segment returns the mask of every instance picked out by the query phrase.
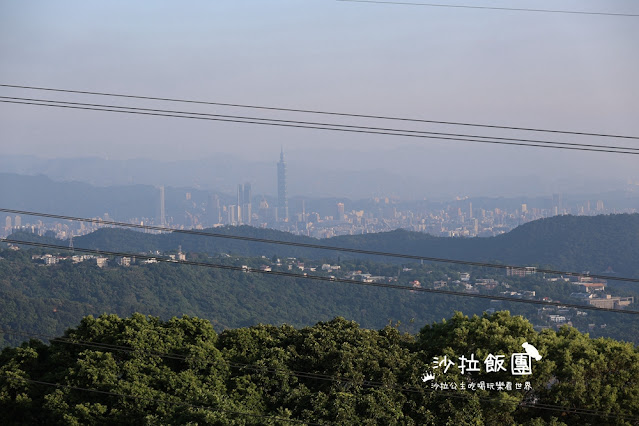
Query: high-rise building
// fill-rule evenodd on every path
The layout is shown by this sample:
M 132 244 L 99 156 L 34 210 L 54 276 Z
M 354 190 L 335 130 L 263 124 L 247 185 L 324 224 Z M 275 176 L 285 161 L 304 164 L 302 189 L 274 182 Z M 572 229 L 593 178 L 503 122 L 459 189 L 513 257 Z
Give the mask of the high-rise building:
M 221 223 L 221 217 L 220 202 L 219 197 L 215 194 L 210 194 L 208 200 L 207 211 L 206 211 L 208 218 L 208 224 L 213 225 Z
M 242 184 L 238 184 L 237 196 L 235 221 L 238 225 L 242 224 L 242 210 L 243 190 L 243 186 Z
M 252 196 L 251 191 L 251 183 L 245 183 L 243 188 L 242 205 L 242 218 L 244 224 L 251 225 L 252 208 L 251 199 Z
M 337 203 L 336 220 L 341 221 L 345 220 L 344 219 L 344 215 L 345 209 L 344 204 L 340 202 L 341 203 Z
M 237 197 L 236 207 L 234 221 L 238 224 L 244 224 L 251 225 L 252 207 L 251 199 L 252 195 L 250 182 L 245 184 L 238 184 Z
M 283 147 L 280 156 L 280 160 L 277 165 L 278 189 L 278 197 L 277 214 L 279 221 L 288 221 L 289 219 L 288 205 L 287 194 L 286 171 L 286 164 L 284 160 Z
M 12 220 L 10 216 L 6 216 L 5 223 L 5 230 L 9 231 L 12 227 Z
M 159 188 L 160 194 L 160 205 L 159 222 L 162 227 L 166 224 L 165 209 L 165 190 L 164 186 L 160 186 Z
M 270 210 L 269 205 L 265 198 L 262 198 L 262 199 L 259 204 L 258 210 L 258 214 L 260 219 L 260 221 L 265 222 L 269 220 L 270 220 L 270 214 L 271 208 Z
M 563 214 L 563 208 L 564 210 L 563 203 L 563 198 L 561 194 L 553 194 L 553 212 L 556 214 Z M 556 208 L 556 213 L 555 211 Z
M 227 209 L 227 213 L 228 215 L 227 219 L 227 223 L 231 225 L 237 225 L 237 206 L 235 205 L 229 205 Z
M 14 227 L 16 228 L 20 228 L 21 226 L 21 217 L 18 215 L 17 214 L 14 218 Z

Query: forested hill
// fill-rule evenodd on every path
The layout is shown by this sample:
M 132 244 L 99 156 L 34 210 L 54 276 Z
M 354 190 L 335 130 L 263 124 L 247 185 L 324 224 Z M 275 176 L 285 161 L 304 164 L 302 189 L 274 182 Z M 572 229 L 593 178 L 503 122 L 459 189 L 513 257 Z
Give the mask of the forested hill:
M 478 261 L 495 261 L 503 263 L 522 265 L 546 265 L 561 269 L 579 271 L 588 270 L 592 273 L 601 273 L 610 268 L 617 274 L 639 276 L 639 265 L 635 262 L 639 255 L 639 214 L 620 214 L 616 215 L 584 216 L 559 216 L 530 222 L 500 236 L 488 238 L 440 238 L 418 233 L 401 230 L 382 234 L 338 237 L 331 239 L 330 244 L 406 253 L 415 253 L 426 256 L 442 257 Z
M 243 226 L 211 229 L 210 232 L 247 236 L 260 238 L 327 245 L 478 261 L 493 261 L 521 265 L 540 265 L 580 272 L 588 269 L 591 273 L 601 273 L 610 268 L 616 273 L 622 275 L 639 276 L 639 265 L 636 261 L 639 257 L 639 213 L 601 216 L 559 216 L 528 223 L 500 236 L 488 238 L 441 238 L 425 234 L 400 230 L 384 233 L 337 237 L 319 240 L 274 230 Z M 181 244 L 183 251 L 214 254 L 231 253 L 246 256 L 272 255 L 318 259 L 335 259 L 339 255 L 343 258 L 353 256 L 334 252 L 218 238 L 211 238 L 181 234 L 149 234 L 119 229 L 102 229 L 91 234 L 74 239 L 74 246 L 114 251 L 176 251 Z
M 377 331 L 358 327 L 357 323 L 338 318 L 299 329 L 289 326 L 260 325 L 216 333 L 209 321 L 191 317 L 173 318 L 167 321 L 138 314 L 122 319 L 114 315 L 87 317 L 50 345 L 34 339 L 18 348 L 7 348 L 0 352 L 0 420 L 3 425 L 46 424 L 82 424 L 89 425 L 134 424 L 279 425 L 291 424 L 370 425 L 588 425 L 634 425 L 639 414 L 639 352 L 631 345 L 607 339 L 592 339 L 568 327 L 536 333 L 527 320 L 498 311 L 495 315 L 469 318 L 456 313 L 451 319 L 424 327 L 418 334 L 405 334 L 390 326 Z M 531 360 L 529 372 L 513 374 L 510 354 L 520 355 L 526 344 L 539 351 L 539 359 Z M 488 360 L 495 355 L 505 358 L 503 367 L 490 371 Z M 442 357 L 452 363 L 441 369 L 433 363 Z M 478 366 L 461 368 L 476 355 Z M 432 381 L 423 382 L 425 373 L 432 374 Z

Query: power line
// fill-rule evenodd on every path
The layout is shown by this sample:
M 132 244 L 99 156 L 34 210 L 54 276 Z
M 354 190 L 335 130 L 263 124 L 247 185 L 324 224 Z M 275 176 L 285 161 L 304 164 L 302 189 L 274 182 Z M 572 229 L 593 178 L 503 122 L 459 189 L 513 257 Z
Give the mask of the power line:
M 404 129 L 349 125 L 334 123 L 326 123 L 253 117 L 247 116 L 237 116 L 183 111 L 167 110 L 111 105 L 82 103 L 44 99 L 25 98 L 0 96 L 0 99 L 55 103 L 57 104 L 76 105 L 103 108 L 114 108 L 126 110 L 156 112 L 171 114 L 176 114 L 236 119 L 245 120 L 258 120 L 266 122 L 299 124 L 303 125 L 348 128 L 363 130 L 370 130 L 388 132 L 397 132 L 413 134 L 449 136 L 488 139 L 546 144 L 586 147 L 590 147 L 608 149 L 639 151 L 639 148 L 620 146 L 601 145 L 563 142 L 517 138 L 512 138 L 439 132 L 423 131 Z
M 155 113 L 189 115 L 196 116 L 243 120 L 256 120 L 275 123 L 285 123 L 309 126 L 336 127 L 340 128 L 389 132 L 404 133 L 420 135 L 433 135 L 451 137 L 476 138 L 518 142 L 518 143 L 525 142 L 548 145 L 571 146 L 596 148 L 635 151 L 639 152 L 639 148 L 630 147 L 562 142 L 531 139 L 498 137 L 440 132 L 424 131 L 405 129 L 350 125 L 334 123 L 311 122 L 305 121 L 276 119 L 247 116 L 240 116 L 204 113 L 186 111 L 166 110 L 123 106 L 115 105 L 95 104 L 53 100 L 15 97 L 0 96 L 0 99 L 17 100 L 31 102 L 46 103 L 53 103 L 63 105 L 72 105 L 88 107 L 109 108 L 114 108 L 123 110 L 153 112 Z M 467 139 L 451 139 L 453 140 L 470 141 Z
M 212 407 L 197 405 L 181 402 L 174 401 L 160 400 L 152 398 L 135 396 L 109 391 L 101 391 L 99 390 L 48 382 L 25 378 L 21 377 L 11 376 L 4 374 L 0 374 L 0 377 L 10 380 L 20 380 L 25 382 L 67 389 L 101 394 L 111 396 L 116 396 L 159 403 L 163 403 L 173 405 L 185 406 L 190 408 L 203 409 L 213 411 L 225 412 L 233 414 L 244 415 L 262 418 L 266 418 L 286 421 L 292 423 L 315 425 L 328 424 L 326 423 L 315 423 L 272 416 L 226 410 Z M 525 405 L 528 407 L 531 405 Z
M 233 368 L 244 368 L 257 371 L 266 371 L 272 373 L 285 373 L 302 378 L 314 379 L 342 383 L 346 383 L 360 386 L 369 387 L 385 388 L 402 391 L 413 392 L 420 392 L 425 389 L 421 389 L 414 387 L 394 386 L 367 380 L 360 382 L 351 379 L 339 378 L 324 374 L 292 370 L 287 370 L 280 368 L 273 368 L 252 364 L 223 361 L 225 364 Z M 75 340 L 68 338 L 63 338 L 37 333 L 31 333 L 8 329 L 4 329 L 0 328 L 0 333 L 42 338 L 48 340 L 52 343 L 61 343 L 93 348 L 111 350 L 129 353 L 144 353 L 151 356 L 157 356 L 162 358 L 186 361 L 194 358 L 186 356 L 172 353 L 164 353 L 137 349 L 132 347 L 94 342 Z M 204 361 L 214 365 L 215 361 L 196 356 L 196 359 Z
M 442 4 L 405 2 L 385 1 L 362 0 L 335 0 L 338 1 L 345 2 L 366 3 L 381 4 L 398 5 L 421 6 L 433 7 L 452 8 L 477 9 L 488 10 L 516 11 L 527 12 L 553 13 L 568 14 L 591 15 L 613 16 L 622 17 L 639 17 L 639 14 L 638 14 L 603 12 L 592 12 L 584 11 L 562 10 L 542 9 L 522 8 L 493 7 L 485 6 L 455 5 Z
M 480 262 L 405 254 L 352 248 L 308 243 L 295 242 L 226 234 L 190 229 L 176 229 L 162 226 L 142 225 L 121 222 L 44 213 L 11 209 L 0 208 L 0 212 L 14 214 L 83 222 L 131 228 L 210 237 L 288 246 L 370 255 L 424 261 L 500 269 L 511 269 L 520 270 L 526 268 L 521 266 L 499 264 L 484 262 Z M 596 278 L 594 279 L 613 280 L 627 282 L 639 283 L 639 278 L 619 277 L 606 275 L 590 274 L 541 268 L 537 268 L 536 272 L 559 275 Z
M 280 417 L 243 412 L 202 405 L 197 405 L 179 401 L 172 401 L 153 398 L 130 395 L 116 392 L 93 389 L 48 382 L 7 375 L 8 374 L 0 374 L 0 376 L 10 380 L 20 380 L 25 382 L 73 390 L 100 394 L 110 396 L 124 397 L 125 398 L 151 402 L 159 404 L 164 404 L 182 406 L 197 409 L 202 409 L 212 411 L 222 412 L 231 414 L 284 421 L 291 423 L 314 425 L 322 425 L 327 423 L 315 423 Z
M 429 388 L 423 388 L 389 385 L 379 382 L 364 380 L 360 382 L 350 379 L 346 379 L 324 374 L 268 367 L 259 365 L 224 361 L 224 363 L 232 368 L 247 369 L 255 371 L 265 371 L 271 373 L 284 373 L 294 377 L 320 380 L 365 387 L 372 387 L 414 393 L 420 393 L 424 392 L 434 394 L 434 390 Z M 4 329 L 0 328 L 0 333 L 28 336 L 34 336 L 47 339 L 52 343 L 62 343 L 94 348 L 133 353 L 142 353 L 153 356 L 170 359 L 176 359 L 186 361 L 193 358 L 177 354 L 162 353 L 138 349 L 126 346 L 84 341 L 45 335 L 38 333 L 30 333 Z M 633 417 L 622 415 L 614 415 L 597 410 L 576 408 L 571 408 L 553 404 L 529 403 L 520 400 L 516 405 L 527 408 L 564 412 L 572 414 L 580 414 L 619 419 L 633 420 Z M 477 396 L 478 400 L 489 403 L 510 404 L 516 404 L 512 401 L 502 401 L 491 398 Z M 470 399 L 471 395 L 462 394 L 447 394 L 446 398 Z M 212 360 L 195 357 L 210 364 L 214 364 Z
M 261 118 L 256 117 L 245 120 L 243 119 L 231 119 L 186 115 L 188 112 L 176 114 L 147 112 L 119 109 L 110 109 L 106 106 L 104 107 L 87 107 L 57 104 L 52 104 L 6 100 L 0 100 L 3 103 L 8 103 L 61 108 L 83 110 L 111 112 L 141 115 L 180 118 L 213 121 L 238 123 L 285 127 L 335 131 L 341 132 L 395 136 L 444 140 L 460 141 L 491 144 L 536 147 L 570 150 L 624 154 L 639 155 L 639 151 L 623 151 L 615 149 L 604 149 L 586 148 L 563 146 L 569 144 L 558 142 L 550 142 L 554 144 L 563 144 L 562 146 L 546 145 L 540 143 L 536 144 L 486 140 L 423 135 L 419 134 L 364 130 L 318 126 L 313 126 L 301 124 L 288 124 L 269 121 L 249 121 L 252 120 L 266 120 Z M 471 136 L 474 137 L 485 137 L 483 136 Z M 633 148 L 622 148 L 625 149 L 635 149 Z
M 26 245 L 45 248 L 51 248 L 69 251 L 88 253 L 96 255 L 124 257 L 131 257 L 162 262 L 204 267 L 242 272 L 252 272 L 266 275 L 342 283 L 410 291 L 455 296 L 496 300 L 519 303 L 573 308 L 578 309 L 639 315 L 639 311 L 597 307 L 595 306 L 538 300 L 520 299 L 495 295 L 486 295 L 436 289 L 419 288 L 375 282 L 365 282 L 341 278 L 334 278 L 314 275 L 291 273 L 276 271 L 264 271 L 257 269 L 248 269 L 236 266 L 216 264 L 184 260 L 179 261 L 160 257 L 140 254 L 78 248 L 71 248 L 59 245 L 0 238 L 0 242 L 21 245 Z
M 536 132 L 563 134 L 585 136 L 593 136 L 614 138 L 631 139 L 639 140 L 639 137 L 633 136 L 609 134 L 534 128 L 507 126 L 460 122 L 408 118 L 389 116 L 370 115 L 313 110 L 239 104 L 191 100 L 175 98 L 156 97 L 113 93 L 50 88 L 32 86 L 0 84 L 0 87 L 16 88 L 23 89 L 92 95 L 135 99 L 150 100 L 208 105 L 243 108 L 290 112 L 349 117 L 425 123 L 475 127 Z
M 70 338 L 64 338 L 37 333 L 23 332 L 15 330 L 0 328 L 0 333 L 15 335 L 20 335 L 30 337 L 36 337 L 49 340 L 52 343 L 61 343 L 93 348 L 111 350 L 129 353 L 142 353 L 163 358 L 183 361 L 187 361 L 194 358 L 188 356 L 171 353 L 166 353 L 151 351 L 125 346 L 78 340 L 74 340 Z M 244 368 L 259 371 L 265 371 L 273 373 L 286 373 L 297 377 L 329 381 L 341 383 L 347 383 L 369 387 L 383 387 L 402 391 L 417 392 L 421 390 L 414 387 L 403 387 L 386 385 L 380 382 L 364 380 L 360 383 L 350 379 L 339 378 L 324 374 L 267 367 L 254 364 L 231 362 L 224 361 L 225 364 L 233 368 Z M 194 357 L 199 360 L 204 361 L 210 364 L 215 364 L 215 361 L 198 357 Z

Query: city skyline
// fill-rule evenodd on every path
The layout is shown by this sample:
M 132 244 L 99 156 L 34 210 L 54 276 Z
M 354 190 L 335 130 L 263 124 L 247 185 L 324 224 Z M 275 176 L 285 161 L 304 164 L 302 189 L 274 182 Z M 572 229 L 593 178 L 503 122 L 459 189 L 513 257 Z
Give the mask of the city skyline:
M 278 203 L 276 216 L 278 221 L 288 222 L 289 218 L 288 198 L 286 177 L 287 170 L 286 163 L 284 160 L 284 154 L 283 147 L 281 147 L 280 156 L 280 160 L 277 165 L 277 185 Z
M 0 39 L 21 41 L 0 46 L 5 61 L 0 76 L 7 83 L 231 103 L 473 123 L 631 135 L 639 134 L 635 111 L 639 110 L 638 86 L 633 83 L 639 69 L 634 43 L 639 30 L 631 19 L 506 12 L 348 4 L 344 2 L 305 4 L 279 0 L 265 4 L 253 2 L 254 16 L 247 16 L 241 4 L 196 2 L 201 14 L 169 4 L 153 21 L 162 27 L 175 28 L 180 37 L 143 31 L 151 28 L 146 7 L 137 3 L 126 16 L 117 15 L 118 28 L 112 28 L 102 16 L 115 16 L 113 6 L 66 1 L 73 13 L 41 1 L 28 11 L 7 2 L 0 17 Z M 187 166 L 203 158 L 232 156 L 266 169 L 270 154 L 284 144 L 291 174 L 294 166 L 316 174 L 306 181 L 289 180 L 288 194 L 309 193 L 311 185 L 316 195 L 353 196 L 369 180 L 368 196 L 404 192 L 420 199 L 421 181 L 430 191 L 448 185 L 445 191 L 468 195 L 488 192 L 500 179 L 520 182 L 517 189 L 547 193 L 566 190 L 548 187 L 570 179 L 573 186 L 611 178 L 639 180 L 634 156 L 491 145 L 442 140 L 418 141 L 408 138 L 160 118 L 2 104 L 4 155 L 36 155 L 41 158 L 107 158 L 115 162 L 139 159 L 167 162 L 184 161 L 182 186 L 213 185 L 215 177 Z M 396 123 L 264 111 L 259 117 L 395 127 Z M 523 138 L 519 132 L 424 124 L 414 125 L 414 130 Z M 258 115 L 255 110 L 194 105 L 184 109 L 213 114 Z M 109 180 L 132 178 L 135 183 L 150 183 L 118 162 Z M 265 182 L 265 174 L 230 178 L 226 190 L 232 191 L 239 181 Z M 569 1 L 575 9 L 599 9 L 602 5 L 593 0 Z M 4 88 L 5 96 L 44 96 L 41 92 Z M 100 179 L 100 164 L 76 179 Z M 611 0 L 605 5 L 612 9 L 629 9 L 627 1 Z M 586 137 L 584 143 L 614 144 L 613 139 Z M 87 96 L 60 95 L 60 100 L 87 102 Z M 51 57 L 79 57 L 87 60 L 58 63 Z M 146 100 L 133 105 L 151 108 L 165 107 Z M 575 135 L 547 138 L 572 143 Z M 192 70 L 189 79 L 175 79 L 187 69 Z M 514 193 L 505 183 L 494 191 Z M 63 166 L 56 164 L 54 172 L 65 175 Z M 388 37 L 376 29 L 388 26 Z M 158 57 L 143 53 L 163 51 Z M 124 39 L 136 42 L 106 43 Z
M 520 197 L 515 199 L 497 198 L 459 198 L 443 202 L 433 202 L 382 197 L 354 200 L 341 198 L 321 199 L 294 197 L 289 221 L 282 221 L 277 215 L 277 198 L 271 196 L 272 205 L 263 194 L 253 194 L 251 183 L 238 184 L 235 198 L 222 194 L 160 186 L 153 188 L 155 204 L 161 211 L 152 217 L 115 214 L 109 209 L 100 217 L 105 220 L 119 219 L 129 222 L 174 227 L 180 229 L 246 225 L 271 228 L 296 234 L 322 238 L 335 236 L 373 233 L 404 229 L 441 237 L 488 237 L 502 234 L 530 221 L 560 215 L 588 216 L 617 213 L 637 213 L 639 204 L 639 193 L 631 188 L 625 193 L 594 194 L 587 196 L 561 193 L 535 198 Z M 20 215 L 5 215 L 4 236 L 16 230 L 24 229 L 41 234 L 51 230 L 61 238 L 85 234 L 97 229 L 100 225 L 78 225 L 70 228 L 61 222 L 23 220 Z M 258 203 L 259 209 L 252 210 L 253 203 Z M 114 187 L 112 193 L 117 194 L 120 188 Z M 132 206 L 131 212 L 136 212 L 136 206 Z
M 486 237 L 499 235 L 530 221 L 564 214 L 589 215 L 616 213 L 636 213 L 639 206 L 639 182 L 628 182 L 624 189 L 627 198 L 635 194 L 636 203 L 617 200 L 604 193 L 585 196 L 561 192 L 534 197 L 521 196 L 509 199 L 460 196 L 445 201 L 405 199 L 391 195 L 352 199 L 343 197 L 315 198 L 309 194 L 299 194 L 288 200 L 288 164 L 285 160 L 284 148 L 280 146 L 279 161 L 270 163 L 271 177 L 275 171 L 276 179 L 262 182 L 259 193 L 253 194 L 253 184 L 250 179 L 239 179 L 234 197 L 222 191 L 207 191 L 169 186 L 168 206 L 165 185 L 155 185 L 157 214 L 150 217 L 140 215 L 120 217 L 122 219 L 155 225 L 198 228 L 227 225 L 234 226 L 245 225 L 270 228 L 318 238 L 389 231 L 400 228 L 442 237 Z M 21 216 L 5 216 L 5 234 L 21 227 Z M 30 223 L 25 226 L 42 233 L 50 229 L 41 224 L 36 226 Z M 91 226 L 68 232 L 90 233 Z M 294 181 L 304 180 L 305 174 L 295 176 Z M 109 219 L 108 210 L 103 218 Z M 63 230 L 53 227 L 57 233 Z M 254 203 L 260 207 L 253 210 Z M 199 194 L 206 193 L 204 198 Z
M 272 0 L 161 2 L 34 0 L 0 3 L 0 129 L 0 261 L 2 298 L 0 404 L 8 422 L 35 424 L 282 424 L 455 424 L 629 423 L 639 414 L 639 322 L 639 156 L 639 54 L 639 3 L 628 0 L 487 0 L 454 4 L 356 0 Z

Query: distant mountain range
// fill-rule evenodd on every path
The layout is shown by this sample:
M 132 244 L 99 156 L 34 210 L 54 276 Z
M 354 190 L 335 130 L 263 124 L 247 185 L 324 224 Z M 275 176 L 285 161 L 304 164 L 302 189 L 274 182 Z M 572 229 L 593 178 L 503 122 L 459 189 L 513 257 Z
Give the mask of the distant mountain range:
M 125 268 L 111 263 L 105 268 L 98 268 L 95 262 L 64 262 L 46 267 L 33 261 L 29 251 L 0 250 L 0 310 L 10 328 L 46 334 L 59 334 L 85 316 L 112 313 L 126 316 L 138 311 L 167 319 L 177 315 L 198 315 L 213 321 L 222 328 L 245 326 L 261 323 L 305 325 L 340 315 L 371 327 L 383 327 L 390 319 L 401 320 L 412 331 L 411 318 L 422 324 L 448 317 L 457 310 L 469 315 L 478 314 L 491 306 L 488 300 L 402 292 L 390 289 L 365 287 L 207 268 L 197 268 L 186 264 L 162 263 Z M 588 217 L 561 216 L 528 223 L 506 234 L 490 238 L 443 238 L 401 230 L 385 233 L 337 237 L 321 240 L 298 236 L 274 230 L 248 227 L 223 227 L 210 231 L 268 239 L 301 242 L 476 261 L 486 261 L 520 265 L 537 265 L 577 272 L 603 273 L 639 277 L 639 214 Z M 388 258 L 353 259 L 354 255 L 338 252 L 181 234 L 150 234 L 122 229 L 104 228 L 73 240 L 76 247 L 125 252 L 177 252 L 179 245 L 187 254 L 187 259 L 198 259 L 197 253 L 230 253 L 234 256 L 211 261 L 237 266 L 244 264 L 257 268 L 262 262 L 268 265 L 273 255 L 302 259 L 307 266 L 339 262 L 344 270 L 361 269 L 377 275 L 391 276 L 399 272 L 397 262 L 413 264 L 412 269 L 424 275 L 418 278 L 426 281 L 432 272 L 437 277 L 466 271 L 478 277 L 506 278 L 503 271 L 447 265 L 419 265 L 405 260 Z M 595 323 L 608 324 L 608 328 L 592 332 L 637 342 L 637 322 L 618 314 L 593 314 L 587 318 Z M 66 246 L 68 242 L 19 231 L 11 236 L 16 239 L 42 241 Z M 536 316 L 536 307 L 514 304 L 503 307 L 518 315 Z M 635 283 L 609 282 L 620 294 L 637 295 Z M 562 284 L 548 283 L 536 275 L 529 284 L 543 286 L 542 294 L 550 294 Z M 0 334 L 0 345 L 18 343 L 22 338 Z
M 107 212 L 112 219 L 126 221 L 135 218 L 159 218 L 159 191 L 157 186 L 148 184 L 123 184 L 115 186 L 96 186 L 85 181 L 58 181 L 42 174 L 30 175 L 0 172 L 0 203 L 2 207 L 76 216 L 101 217 Z M 512 198 L 485 196 L 442 201 L 428 200 L 394 199 L 393 203 L 400 210 L 424 211 L 445 209 L 449 205 L 455 208 L 467 209 L 471 201 L 475 209 L 491 210 L 498 208 L 505 210 L 519 209 L 522 203 L 526 203 L 529 209 L 537 208 L 548 209 L 552 208 L 552 198 L 549 192 L 546 196 L 530 197 L 520 195 Z M 180 224 L 186 211 L 196 215 L 201 214 L 210 194 L 217 193 L 223 206 L 237 202 L 234 196 L 237 186 L 229 192 L 165 183 L 166 216 L 176 218 Z M 289 197 L 289 208 L 292 215 L 301 212 L 302 199 L 307 212 L 316 211 L 322 216 L 332 215 L 337 202 L 344 202 L 348 209 L 374 211 L 380 207 L 370 198 L 351 199 L 331 197 L 319 198 L 308 194 L 302 197 Z M 626 209 L 639 206 L 639 186 L 628 185 L 625 190 L 609 191 L 604 193 L 562 194 L 565 206 L 583 205 L 588 201 L 603 200 L 607 208 Z M 263 198 L 258 187 L 253 186 L 253 200 L 256 204 Z M 275 202 L 274 198 L 266 196 L 268 203 Z
M 530 222 L 500 236 L 487 238 L 446 238 L 402 230 L 383 233 L 336 237 L 320 240 L 269 229 L 254 228 L 247 226 L 214 228 L 211 232 L 254 237 L 258 238 L 357 248 L 444 258 L 496 262 L 519 265 L 536 265 L 578 272 L 589 271 L 594 274 L 608 273 L 639 277 L 639 214 L 587 216 L 559 216 Z M 354 255 L 331 251 L 241 241 L 229 239 L 179 234 L 149 234 L 122 229 L 104 228 L 90 234 L 75 238 L 74 245 L 78 247 L 116 251 L 148 252 L 156 250 L 165 251 L 176 251 L 180 245 L 183 251 L 214 254 L 229 253 L 245 256 L 273 255 L 321 260 L 353 257 Z M 378 261 L 397 262 L 390 258 L 384 259 L 377 257 Z
M 373 196 L 397 196 L 403 199 L 449 199 L 459 195 L 480 196 L 539 196 L 556 192 L 586 193 L 607 191 L 622 188 L 625 180 L 618 178 L 598 179 L 573 169 L 568 173 L 561 171 L 523 175 L 515 166 L 505 164 L 498 170 L 485 170 L 468 178 L 468 171 L 477 167 L 471 159 L 451 158 L 459 170 L 449 174 L 442 164 L 400 149 L 385 157 L 383 164 L 379 161 L 381 153 L 342 150 L 339 155 L 318 149 L 311 152 L 304 150 L 287 152 L 289 194 L 293 196 L 366 198 Z M 186 187 L 232 194 L 239 183 L 250 182 L 256 194 L 276 195 L 276 163 L 279 159 L 279 150 L 271 157 L 252 162 L 243 157 L 223 154 L 192 160 L 162 161 L 142 158 L 121 160 L 95 157 L 46 159 L 33 156 L 1 156 L 0 161 L 0 172 L 27 175 L 44 175 L 56 181 L 79 181 L 98 186 L 161 185 L 176 187 Z

